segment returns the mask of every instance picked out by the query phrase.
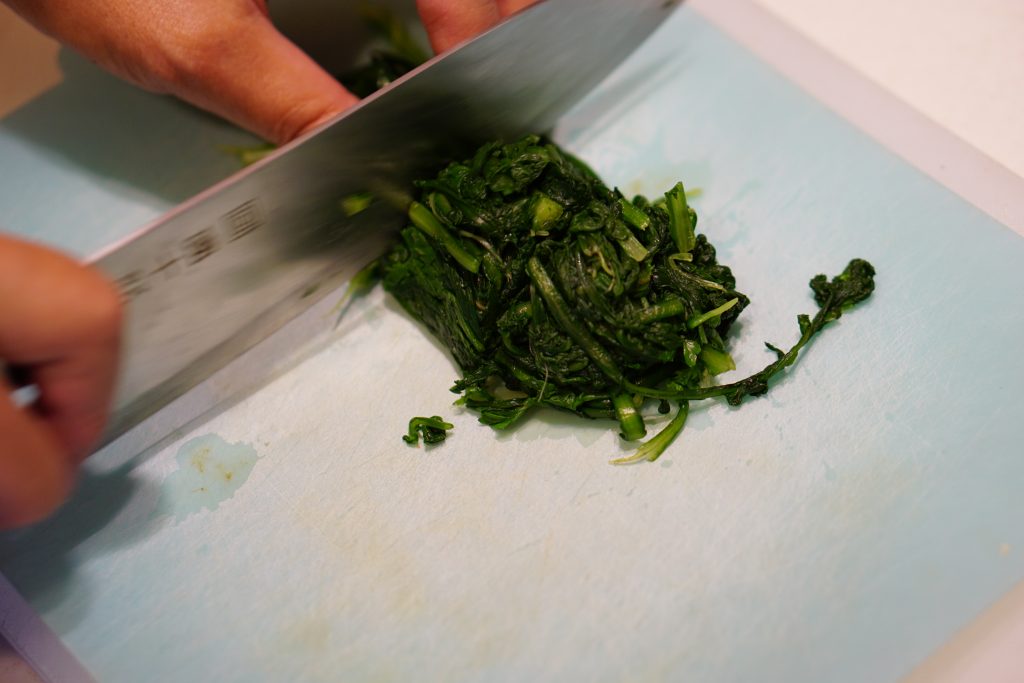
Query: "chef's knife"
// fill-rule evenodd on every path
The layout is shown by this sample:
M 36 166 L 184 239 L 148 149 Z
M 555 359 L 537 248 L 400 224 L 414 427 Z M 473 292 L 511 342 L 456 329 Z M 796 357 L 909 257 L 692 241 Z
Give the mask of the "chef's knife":
M 510 18 L 488 32 L 427 63 L 316 130 L 199 195 L 101 254 L 94 263 L 118 282 L 127 302 L 125 352 L 112 420 L 105 437 L 108 442 L 193 387 L 310 306 L 383 250 L 403 222 L 402 206 L 413 179 L 434 174 L 443 163 L 468 152 L 483 141 L 546 130 L 641 43 L 674 8 L 672 0 L 547 0 Z M 360 191 L 382 199 L 355 216 L 346 216 L 339 200 Z

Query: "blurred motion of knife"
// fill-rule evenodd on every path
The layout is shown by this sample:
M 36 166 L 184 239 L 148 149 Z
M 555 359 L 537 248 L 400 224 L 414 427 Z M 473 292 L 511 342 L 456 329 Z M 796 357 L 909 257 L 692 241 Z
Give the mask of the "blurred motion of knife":
M 413 180 L 435 173 L 440 166 L 490 139 L 508 139 L 527 132 L 543 132 L 628 56 L 668 16 L 676 2 L 663 0 L 546 0 L 516 15 L 486 33 L 430 61 L 314 131 L 206 191 L 101 254 L 93 263 L 117 281 L 128 303 L 125 351 L 114 413 L 104 441 L 109 442 L 197 384 L 292 319 L 380 253 L 404 222 L 401 206 Z M 339 200 L 360 191 L 393 199 L 347 217 Z

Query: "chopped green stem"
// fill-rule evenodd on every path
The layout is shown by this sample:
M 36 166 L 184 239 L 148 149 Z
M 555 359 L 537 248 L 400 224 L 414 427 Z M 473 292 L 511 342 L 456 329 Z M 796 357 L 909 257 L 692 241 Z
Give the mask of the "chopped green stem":
M 524 386 L 539 393 L 543 392 L 544 388 L 544 382 L 533 375 L 518 363 L 505 352 L 499 351 L 496 356 L 496 360 L 510 372 L 514 378 L 520 382 Z
M 645 461 L 654 462 L 674 440 L 684 427 L 688 414 L 689 407 L 688 402 L 682 401 L 679 405 L 679 410 L 670 422 L 657 434 L 639 447 L 634 455 L 610 460 L 611 464 L 620 465 L 632 464 Z
M 235 156 L 243 166 L 249 166 L 259 161 L 273 152 L 278 148 L 274 145 L 269 143 L 250 146 L 219 145 L 219 149 L 228 154 Z
M 622 373 L 611 356 L 591 334 L 588 330 L 576 321 L 554 283 L 540 262 L 536 257 L 530 257 L 527 266 L 527 271 L 531 280 L 544 301 L 552 316 L 559 325 L 584 351 L 601 371 L 616 384 L 623 384 L 624 378 Z
M 340 206 L 347 217 L 352 217 L 366 210 L 373 203 L 374 199 L 372 194 L 368 192 L 357 192 L 340 199 Z
M 696 242 L 694 227 L 692 222 L 683 184 L 679 181 L 674 188 L 665 194 L 667 208 L 670 220 L 670 228 L 673 239 L 680 253 L 688 253 L 692 251 Z
M 642 395 L 653 398 L 687 400 L 701 400 L 725 395 L 731 405 L 738 405 L 746 395 L 759 395 L 767 391 L 767 381 L 788 366 L 794 363 L 801 349 L 829 322 L 837 317 L 837 311 L 841 311 L 846 302 L 835 302 L 833 296 L 829 296 L 822 305 L 815 317 L 805 324 L 801 325 L 802 333 L 797 343 L 786 352 L 777 355 L 777 360 L 760 371 L 742 380 L 732 383 L 708 387 L 683 390 L 666 390 L 640 386 L 626 382 L 623 387 Z
M 564 208 L 560 204 L 541 192 L 537 192 L 535 196 L 532 215 L 532 226 L 535 234 L 546 234 L 549 227 L 561 218 L 564 212 Z
M 643 418 L 636 406 L 632 393 L 621 393 L 613 397 L 613 403 L 617 417 L 619 421 L 621 430 L 620 435 L 625 441 L 633 441 L 643 438 L 646 434 L 646 429 Z
M 648 251 L 631 233 L 625 238 L 617 241 L 628 256 L 638 263 L 643 261 L 648 255 Z
M 703 347 L 699 353 L 699 357 L 704 363 L 708 370 L 712 375 L 716 375 L 736 369 L 735 363 L 730 354 L 710 347 Z
M 412 223 L 422 231 L 440 242 L 448 252 L 463 268 L 475 274 L 480 270 L 480 259 L 468 251 L 458 238 L 451 233 L 426 206 L 414 200 L 410 205 L 408 215 Z
M 733 298 L 720 306 L 691 318 L 687 324 L 690 329 L 694 329 L 705 322 L 719 316 L 733 307 L 739 302 L 739 298 Z
M 687 279 L 696 283 L 708 289 L 725 292 L 729 290 L 717 283 L 697 276 L 681 268 L 676 267 L 676 272 Z M 693 258 L 688 254 L 684 255 L 680 254 L 676 254 L 668 257 L 668 261 L 673 263 L 679 261 L 689 262 Z M 687 258 L 682 258 L 684 256 Z
M 622 216 L 628 223 L 641 230 L 646 230 L 650 224 L 650 218 L 646 213 L 624 198 L 619 198 L 619 204 L 622 210 Z
M 636 316 L 637 323 L 644 324 L 680 315 L 685 312 L 685 303 L 680 299 L 675 298 L 665 300 L 645 308 Z
M 414 417 L 409 422 L 408 432 L 402 438 L 408 445 L 418 445 L 420 438 L 426 444 L 434 444 L 442 442 L 446 439 L 448 430 L 454 429 L 454 425 L 445 421 L 439 416 L 431 417 Z
M 352 301 L 369 293 L 381 279 L 381 268 L 380 259 L 375 259 L 361 269 L 350 281 L 342 297 L 332 310 L 338 313 L 335 323 L 335 328 L 339 325 Z

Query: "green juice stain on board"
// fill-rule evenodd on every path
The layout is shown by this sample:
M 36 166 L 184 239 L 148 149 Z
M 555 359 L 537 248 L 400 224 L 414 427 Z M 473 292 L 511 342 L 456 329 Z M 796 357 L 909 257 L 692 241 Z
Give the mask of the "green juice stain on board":
M 213 511 L 224 501 L 232 497 L 248 478 L 259 457 L 254 447 L 245 443 L 228 443 L 218 435 L 210 434 L 192 439 L 182 445 L 176 457 L 179 468 L 165 479 L 158 511 L 162 514 L 170 515 L 179 521 L 204 509 Z

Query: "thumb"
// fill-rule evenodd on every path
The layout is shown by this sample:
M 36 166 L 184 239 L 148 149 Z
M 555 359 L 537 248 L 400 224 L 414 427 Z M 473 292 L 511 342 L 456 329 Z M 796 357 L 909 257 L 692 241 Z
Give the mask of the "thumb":
M 172 94 L 230 120 L 277 144 L 285 143 L 358 102 L 358 98 L 349 92 L 278 31 L 263 13 L 253 12 L 240 19 L 241 26 L 217 29 L 216 33 L 204 36 L 196 47 L 188 50 L 184 68 L 178 69 L 166 88 Z

